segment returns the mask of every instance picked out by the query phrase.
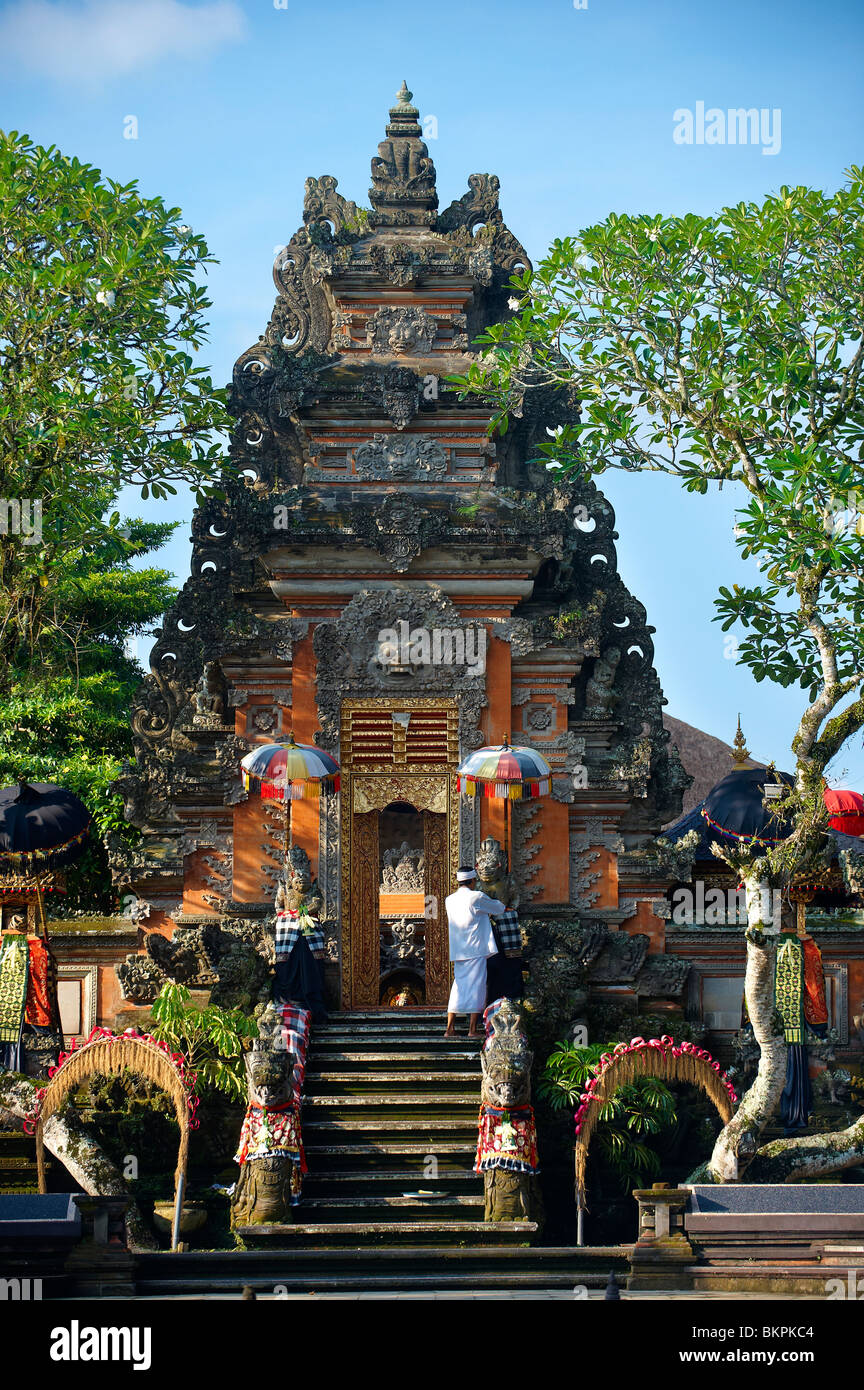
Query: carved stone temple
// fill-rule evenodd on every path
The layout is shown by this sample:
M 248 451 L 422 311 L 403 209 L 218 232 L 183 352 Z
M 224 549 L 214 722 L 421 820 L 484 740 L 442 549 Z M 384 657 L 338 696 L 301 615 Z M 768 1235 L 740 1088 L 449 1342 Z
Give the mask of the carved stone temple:
M 662 902 L 669 880 L 638 848 L 678 815 L 686 776 L 668 740 L 646 611 L 617 575 L 613 509 L 593 484 L 559 477 L 534 458 L 548 428 L 575 416 L 575 403 L 562 394 L 533 392 L 507 434 L 489 438 L 490 405 L 478 396 L 459 397 L 446 381 L 469 365 L 478 333 L 510 314 L 508 281 L 529 259 L 501 215 L 497 177 L 472 173 L 466 194 L 442 209 L 411 93 L 402 85 L 372 164 L 370 210 L 345 199 L 332 176 L 307 179 L 302 225 L 274 263 L 275 307 L 261 337 L 237 359 L 232 387 L 234 481 L 194 514 L 192 574 L 161 626 L 133 715 L 137 767 L 120 778 L 128 817 L 144 834 L 133 854 L 114 858 L 122 890 L 137 895 L 147 951 L 119 968 L 128 1002 L 152 1000 L 169 962 L 172 976 L 205 987 L 224 982 L 263 941 L 281 865 L 285 828 L 280 807 L 242 789 L 238 763 L 254 744 L 287 737 L 323 746 L 341 762 L 341 793 L 291 804 L 293 843 L 307 851 L 322 899 L 332 1005 L 376 1009 L 399 984 L 413 1002 L 443 1006 L 450 988 L 443 899 L 451 891 L 458 861 L 473 861 L 484 837 L 509 838 L 522 913 L 538 920 L 588 918 L 606 934 L 634 935 L 662 952 Z M 470 750 L 505 737 L 543 751 L 554 771 L 550 797 L 512 805 L 507 826 L 503 802 L 458 797 L 455 770 Z M 250 1004 L 266 997 L 266 980 L 244 976 Z

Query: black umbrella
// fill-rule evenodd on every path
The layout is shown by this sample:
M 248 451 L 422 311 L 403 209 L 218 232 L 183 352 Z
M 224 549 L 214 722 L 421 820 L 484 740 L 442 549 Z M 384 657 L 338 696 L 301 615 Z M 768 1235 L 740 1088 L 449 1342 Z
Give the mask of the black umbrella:
M 770 800 L 765 804 L 764 786 L 773 784 L 781 788 L 794 786 L 794 778 L 788 774 L 765 768 L 735 769 L 712 788 L 701 807 L 700 815 L 721 838 L 767 845 L 776 843 L 788 837 L 791 826 Z
M 81 801 L 70 792 L 57 785 L 20 781 L 13 786 L 0 789 L 0 872 L 32 873 L 44 868 L 55 868 L 73 862 L 83 851 L 91 823 L 90 813 Z

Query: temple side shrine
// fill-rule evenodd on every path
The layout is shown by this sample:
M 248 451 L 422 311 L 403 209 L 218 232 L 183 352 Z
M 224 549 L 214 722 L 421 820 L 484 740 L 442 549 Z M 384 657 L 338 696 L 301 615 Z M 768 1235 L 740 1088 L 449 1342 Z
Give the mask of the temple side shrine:
M 345 199 L 331 176 L 307 179 L 302 225 L 274 263 L 277 299 L 266 331 L 235 364 L 231 405 L 236 422 L 230 455 L 241 476 L 194 514 L 192 574 L 156 636 L 148 675 L 132 715 L 138 765 L 119 779 L 128 817 L 144 834 L 132 856 L 114 858 L 123 891 L 135 894 L 148 955 L 131 956 L 119 971 L 128 1002 L 151 1002 L 170 956 L 171 976 L 206 985 L 222 973 L 215 960 L 258 939 L 273 905 L 286 835 L 279 808 L 243 791 L 238 763 L 253 746 L 288 736 L 331 752 L 342 766 L 340 794 L 291 802 L 291 844 L 307 854 L 321 895 L 331 1007 L 377 1009 L 396 980 L 410 1002 L 442 1006 L 450 988 L 443 900 L 453 887 L 457 862 L 473 863 L 485 838 L 509 843 L 523 912 L 551 918 L 586 909 L 607 930 L 641 934 L 662 952 L 662 921 L 652 911 L 667 887 L 649 863 L 626 855 L 678 815 L 686 775 L 667 739 L 646 611 L 617 575 L 613 510 L 593 483 L 558 477 L 534 456 L 548 428 L 573 415 L 576 403 L 559 394 L 535 392 L 506 435 L 489 438 L 489 404 L 455 395 L 446 378 L 467 369 L 478 333 L 508 314 L 508 280 L 529 261 L 499 210 L 497 177 L 473 173 L 464 196 L 439 211 L 435 169 L 404 83 L 372 165 L 371 211 Z M 504 738 L 540 751 L 552 767 L 551 796 L 522 804 L 458 796 L 455 769 L 472 749 Z

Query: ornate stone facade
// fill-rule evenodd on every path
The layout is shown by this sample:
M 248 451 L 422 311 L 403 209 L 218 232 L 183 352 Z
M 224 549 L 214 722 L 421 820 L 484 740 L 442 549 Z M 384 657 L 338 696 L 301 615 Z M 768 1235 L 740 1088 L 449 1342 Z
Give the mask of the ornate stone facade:
M 509 276 L 528 266 L 527 254 L 503 222 L 495 176 L 471 174 L 468 191 L 439 213 L 435 173 L 408 90 L 402 87 L 372 166 L 371 210 L 344 198 L 331 175 L 307 180 L 302 225 L 275 260 L 276 304 L 264 334 L 238 358 L 231 387 L 233 476 L 194 514 L 192 574 L 158 630 L 147 677 L 132 712 L 137 765 L 119 778 L 128 818 L 145 833 L 135 851 L 114 847 L 117 878 L 149 905 L 147 955 L 123 968 L 129 997 L 145 1002 L 163 969 L 189 950 L 191 979 L 204 981 L 215 950 L 209 931 L 236 936 L 239 922 L 265 933 L 279 864 L 279 827 L 266 807 L 240 784 L 237 765 L 249 747 L 287 734 L 333 751 L 343 763 L 342 797 L 292 803 L 292 839 L 310 855 L 322 897 L 322 921 L 343 967 L 343 1001 L 357 998 L 345 961 L 355 957 L 370 999 L 379 944 L 352 955 L 360 886 L 371 931 L 382 864 L 354 878 L 349 856 L 377 853 L 368 818 L 396 799 L 424 816 L 426 894 L 437 901 L 449 891 L 451 867 L 488 836 L 507 837 L 501 803 L 458 803 L 454 768 L 470 750 L 507 734 L 540 750 L 553 764 L 553 795 L 512 820 L 513 878 L 534 912 L 572 912 L 574 905 L 595 921 L 629 921 L 616 867 L 617 849 L 636 849 L 676 814 L 685 778 L 666 734 L 647 614 L 617 574 L 614 512 L 593 483 L 552 474 L 533 460 L 549 426 L 579 415 L 567 392 L 532 392 L 505 435 L 489 438 L 490 404 L 448 388 L 446 378 L 466 370 L 478 333 L 508 315 Z M 381 661 L 380 633 L 399 624 L 467 642 L 482 631 L 482 661 Z M 446 989 L 446 947 L 427 921 L 426 968 Z M 346 746 L 345 702 L 370 701 L 354 725 L 371 730 L 365 752 L 358 732 Z M 646 902 L 660 870 L 647 864 L 638 880 Z M 449 703 L 453 722 L 436 742 Z M 593 530 L 576 523 L 588 511 Z

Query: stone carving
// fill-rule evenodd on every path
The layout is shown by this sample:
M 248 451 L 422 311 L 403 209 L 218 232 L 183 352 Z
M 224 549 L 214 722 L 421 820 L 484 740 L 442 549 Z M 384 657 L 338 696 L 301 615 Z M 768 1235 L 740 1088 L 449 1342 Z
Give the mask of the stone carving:
M 586 685 L 585 700 L 585 713 L 590 718 L 605 718 L 610 715 L 615 697 L 613 691 L 616 671 L 621 658 L 620 648 L 611 647 L 606 649 L 602 656 L 596 659 L 593 672 Z
M 240 1173 L 231 1201 L 231 1229 L 257 1225 L 290 1224 L 292 1220 L 292 1196 L 298 1185 L 294 1175 L 295 1161 L 299 1146 L 299 1119 L 293 1093 L 293 1079 L 296 1057 L 285 1045 L 281 1031 L 281 1021 L 272 1003 L 260 1018 L 258 1039 L 245 1058 L 248 1102 L 237 1160 L 240 1164 Z
M 421 380 L 411 369 L 403 367 L 388 367 L 381 372 L 379 378 L 382 406 L 397 430 L 403 430 L 419 412 Z
M 403 241 L 389 244 L 373 244 L 369 251 L 371 265 L 394 286 L 404 288 L 415 284 L 424 271 L 428 270 L 433 262 L 433 252 L 431 247 L 427 245 L 415 249 Z
M 477 887 L 490 897 L 504 902 L 510 908 L 517 908 L 519 904 L 519 896 L 514 877 L 508 871 L 507 857 L 499 841 L 491 836 L 482 840 L 475 864 L 478 876 Z
M 401 356 L 429 354 L 438 335 L 437 321 L 422 309 L 409 306 L 382 306 L 366 323 L 366 341 L 373 354 Z
M 654 877 L 663 880 L 689 882 L 692 876 L 695 852 L 700 842 L 699 832 L 693 829 L 676 842 L 672 842 L 661 835 L 618 855 L 619 876 Z
M 542 820 L 543 814 L 541 801 L 528 801 L 514 802 L 512 813 L 511 848 L 514 880 L 518 886 L 519 899 L 525 904 L 536 898 L 542 889 Z
M 210 988 L 212 1002 L 223 1007 L 239 1007 L 248 1011 L 269 998 L 269 979 L 273 958 L 273 942 L 264 922 L 247 919 L 239 919 L 219 924 L 212 921 L 193 926 L 178 926 L 170 939 L 155 930 L 145 936 L 146 956 L 129 956 L 117 970 L 124 998 L 135 1004 L 151 1004 L 168 978 L 196 988 Z
M 220 728 L 224 725 L 227 702 L 227 692 L 226 683 L 217 662 L 209 661 L 205 666 L 192 700 L 194 708 L 193 726 L 201 728 Z
M 429 225 L 433 222 L 438 201 L 435 183 L 435 168 L 421 135 L 418 109 L 411 104 L 412 94 L 403 82 L 390 113 L 386 139 L 379 144 L 377 157 L 371 161 L 372 185 L 370 197 L 374 210 L 371 219 L 372 225 Z
M 423 851 L 411 847 L 407 842 L 403 841 L 402 845 L 384 852 L 383 858 L 381 893 L 412 893 L 425 891 L 425 857 Z
M 337 192 L 338 180 L 329 174 L 318 178 L 310 177 L 306 179 L 303 217 L 307 227 L 311 224 L 332 223 L 335 230 L 361 231 L 369 215 Z
M 409 624 L 409 629 L 419 628 L 455 630 L 468 627 L 453 603 L 437 586 L 430 585 L 422 589 L 364 590 L 354 596 L 336 619 L 319 622 L 312 641 L 318 664 L 317 697 L 322 746 L 335 748 L 337 744 L 342 703 L 345 698 L 397 694 L 441 695 L 457 700 L 460 713 L 460 748 L 475 747 L 481 711 L 486 704 L 484 673 L 470 667 L 462 668 L 460 681 L 454 683 L 452 666 L 419 663 L 397 673 L 381 662 L 379 635 L 384 629 L 394 629 L 401 619 Z
M 382 948 L 382 965 L 388 970 L 401 966 L 410 966 L 422 972 L 425 959 L 424 922 L 402 917 L 391 923 L 392 943 Z
M 542 732 L 554 726 L 555 710 L 553 704 L 540 704 L 531 706 L 525 711 L 524 726 L 533 731 Z
M 485 1200 L 484 1221 L 542 1221 L 542 1209 L 536 1174 L 537 1166 L 536 1133 L 531 1098 L 530 1076 L 533 1057 L 521 1028 L 521 1011 L 509 1000 L 505 1000 L 492 1020 L 493 1034 L 488 1046 L 481 1054 L 482 1080 L 480 1132 L 478 1156 L 484 1176 Z
M 357 475 L 364 479 L 382 481 L 420 481 L 445 477 L 447 470 L 447 455 L 443 446 L 433 437 L 416 434 L 403 434 L 397 437 L 374 434 L 372 439 L 355 450 L 354 459 Z
M 276 913 L 302 910 L 312 918 L 318 918 L 323 900 L 317 885 L 313 880 L 310 861 L 307 853 L 301 846 L 293 846 L 288 853 L 284 876 L 278 887 L 275 902 Z

